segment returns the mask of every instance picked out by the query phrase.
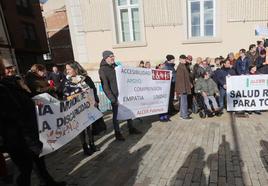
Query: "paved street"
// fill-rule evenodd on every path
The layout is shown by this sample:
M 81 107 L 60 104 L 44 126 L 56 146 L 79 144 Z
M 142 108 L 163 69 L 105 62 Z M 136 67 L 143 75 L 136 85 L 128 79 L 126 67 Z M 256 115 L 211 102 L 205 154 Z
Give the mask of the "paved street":
M 172 122 L 164 123 L 159 122 L 157 116 L 144 118 L 142 123 L 135 119 L 135 124 L 139 129 L 143 131 L 143 135 L 133 136 L 129 136 L 124 123 L 122 124 L 123 132 L 126 137 L 126 142 L 121 142 L 114 141 L 113 133 L 111 129 L 111 115 L 105 116 L 105 120 L 108 122 L 109 130 L 104 136 L 97 140 L 97 144 L 101 147 L 101 151 L 89 157 L 84 157 L 78 138 L 55 153 L 47 157 L 47 162 L 50 172 L 59 179 L 67 181 L 70 186 L 119 186 L 123 185 L 148 186 L 199 185 L 239 185 L 268 186 L 268 125 L 267 120 L 268 114 L 266 111 L 262 116 L 254 115 L 250 115 L 249 118 L 243 118 L 231 119 L 231 114 L 225 114 L 221 117 L 217 117 L 204 119 L 200 119 L 198 115 L 194 115 L 194 120 L 190 121 L 181 121 L 176 114 L 171 118 Z

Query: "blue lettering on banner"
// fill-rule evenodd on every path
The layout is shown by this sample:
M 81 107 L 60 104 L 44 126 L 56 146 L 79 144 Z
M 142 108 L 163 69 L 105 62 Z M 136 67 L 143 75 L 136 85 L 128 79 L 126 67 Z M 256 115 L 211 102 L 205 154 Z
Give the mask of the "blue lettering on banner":
M 141 79 L 127 79 L 127 83 L 140 84 L 142 83 Z

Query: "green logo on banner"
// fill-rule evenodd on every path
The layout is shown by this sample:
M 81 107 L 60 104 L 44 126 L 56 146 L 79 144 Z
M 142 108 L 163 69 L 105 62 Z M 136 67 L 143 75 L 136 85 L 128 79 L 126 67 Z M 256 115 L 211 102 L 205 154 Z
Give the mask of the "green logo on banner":
M 250 81 L 249 83 L 249 79 L 246 79 L 246 87 L 249 87 Z

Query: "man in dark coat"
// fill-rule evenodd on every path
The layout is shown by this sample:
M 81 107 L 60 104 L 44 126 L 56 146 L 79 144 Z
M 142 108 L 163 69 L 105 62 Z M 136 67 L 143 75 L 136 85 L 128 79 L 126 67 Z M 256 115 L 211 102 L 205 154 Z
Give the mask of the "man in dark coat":
M 219 103 L 220 108 L 222 109 L 224 108 L 224 104 L 226 96 L 226 78 L 227 76 L 236 75 L 236 74 L 235 70 L 231 68 L 231 64 L 229 59 L 227 58 L 226 60 L 222 61 L 221 60 L 221 64 L 222 68 L 215 71 L 213 78 L 213 79 L 216 83 L 218 86 L 220 92 Z
M 257 48 L 255 44 L 251 44 L 249 47 L 249 51 L 247 51 L 246 55 L 248 58 L 250 62 L 250 65 L 255 65 L 256 63 L 256 59 L 258 58 L 259 54 L 257 51 Z
M 189 71 L 187 70 L 186 63 L 186 57 L 185 55 L 181 55 L 179 59 L 180 61 L 180 63 L 177 68 L 176 76 L 175 91 L 180 97 L 180 115 L 181 119 L 182 119 L 188 120 L 192 118 L 190 116 L 189 118 L 188 109 L 187 95 L 192 93 L 191 92 L 192 84 L 191 84 Z
M 113 114 L 113 123 L 115 134 L 116 139 L 120 141 L 124 141 L 126 139 L 121 135 L 119 124 L 117 119 L 118 109 L 118 94 L 119 96 L 116 76 L 115 67 L 116 67 L 114 54 L 110 51 L 104 51 L 102 55 L 103 58 L 100 64 L 99 74 L 102 86 L 105 93 L 108 98 L 111 102 Z M 129 133 L 132 134 L 138 134 L 142 133 L 132 126 L 133 121 L 130 119 L 126 121 L 129 129 Z
M 167 55 L 166 58 L 167 60 L 165 61 L 163 69 L 167 70 L 171 70 L 172 72 L 172 77 L 170 91 L 169 105 L 168 110 L 168 114 L 171 115 L 176 111 L 173 103 L 174 101 L 175 86 L 176 76 L 176 72 L 174 66 L 175 68 L 175 57 L 172 55 Z
M 64 79 L 64 77 L 63 73 L 59 71 L 57 66 L 53 66 L 52 70 L 53 71 L 48 74 L 48 78 L 47 79 L 51 81 L 53 81 L 53 82 L 55 86 L 55 88 L 57 91 L 61 83 Z

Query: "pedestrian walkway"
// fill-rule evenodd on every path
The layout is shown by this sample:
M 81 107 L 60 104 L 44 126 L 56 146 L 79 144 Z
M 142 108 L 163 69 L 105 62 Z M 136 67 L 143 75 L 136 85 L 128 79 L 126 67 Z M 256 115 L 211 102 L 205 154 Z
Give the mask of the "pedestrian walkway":
M 48 156 L 46 160 L 48 165 L 49 170 L 56 179 L 61 180 L 66 180 L 70 186 L 140 186 L 175 186 L 183 185 L 188 186 L 207 185 L 211 186 L 236 185 L 268 186 L 268 181 L 268 111 L 260 115 L 250 115 L 249 118 L 239 118 L 233 119 L 230 114 L 226 113 L 221 117 L 217 117 L 204 119 L 200 119 L 198 115 L 194 115 L 194 119 L 190 121 L 186 121 L 180 120 L 178 115 L 171 117 L 172 122 L 163 123 L 159 122 L 157 116 L 144 118 L 142 122 L 135 120 L 135 126 L 143 132 L 143 135 L 129 136 L 127 132 L 126 126 L 122 124 L 123 132 L 126 137 L 126 142 L 121 142 L 115 141 L 111 127 L 111 115 L 105 116 L 110 129 L 106 134 L 97 140 L 97 144 L 101 147 L 101 151 L 89 157 L 85 157 L 82 152 L 79 139 L 73 141 L 58 151 Z M 35 176 L 33 176 L 34 182 L 37 183 Z

